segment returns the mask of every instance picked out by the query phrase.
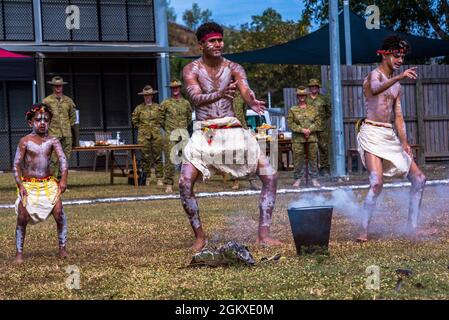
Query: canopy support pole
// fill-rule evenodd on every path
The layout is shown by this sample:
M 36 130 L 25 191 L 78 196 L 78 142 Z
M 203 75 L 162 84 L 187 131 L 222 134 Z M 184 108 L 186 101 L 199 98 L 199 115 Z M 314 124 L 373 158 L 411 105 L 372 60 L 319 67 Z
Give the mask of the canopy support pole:
M 352 65 L 352 54 L 351 33 L 350 25 L 349 4 L 349 0 L 345 0 L 343 1 L 344 7 L 344 25 L 345 43 L 345 47 L 346 65 Z
M 330 52 L 332 96 L 332 156 L 333 160 L 332 173 L 333 177 L 342 177 L 346 175 L 345 164 L 345 157 L 343 127 L 343 118 L 341 86 L 340 65 L 340 52 L 339 31 L 338 8 L 338 0 L 329 0 L 329 20 L 330 42 Z

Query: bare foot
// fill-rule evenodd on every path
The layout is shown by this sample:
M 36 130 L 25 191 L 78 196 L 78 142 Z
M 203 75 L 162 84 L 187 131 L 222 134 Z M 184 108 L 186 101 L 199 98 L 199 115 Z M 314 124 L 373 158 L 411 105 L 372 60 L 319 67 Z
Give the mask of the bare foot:
M 364 231 L 359 235 L 360 236 L 356 238 L 356 242 L 365 243 L 363 242 L 368 242 L 368 233 L 365 231 Z
M 257 245 L 266 246 L 280 246 L 284 244 L 280 241 L 276 239 L 269 236 L 262 237 L 258 236 L 256 242 Z
M 261 189 L 257 184 L 255 181 L 251 180 L 249 181 L 250 187 L 250 189 L 253 190 L 259 190 Z
M 59 257 L 61 258 L 65 258 L 69 255 L 68 254 L 66 250 L 65 247 L 61 247 L 60 249 L 59 247 Z
M 312 183 L 313 187 L 321 187 L 321 186 L 317 179 L 312 179 Z
M 164 186 L 163 181 L 161 179 L 157 179 L 157 186 Z
M 301 179 L 297 179 L 297 181 L 296 179 L 292 186 L 296 188 L 300 187 Z
M 165 192 L 166 193 L 173 193 L 173 187 L 171 185 L 167 185 Z
M 207 244 L 207 239 L 205 238 L 199 237 L 198 239 L 197 237 L 191 248 L 194 252 L 196 252 L 201 251 Z
M 433 227 L 432 227 L 424 229 L 422 228 L 421 228 L 414 230 L 410 230 L 408 234 L 413 238 L 416 238 L 427 237 L 435 235 L 438 233 L 438 229 Z
M 438 234 L 438 229 L 434 227 L 430 227 L 426 229 L 422 229 L 418 230 L 418 234 L 423 234 L 425 236 L 432 236 Z
M 21 253 L 17 253 L 15 258 L 14 263 L 19 264 L 23 263 L 23 254 Z

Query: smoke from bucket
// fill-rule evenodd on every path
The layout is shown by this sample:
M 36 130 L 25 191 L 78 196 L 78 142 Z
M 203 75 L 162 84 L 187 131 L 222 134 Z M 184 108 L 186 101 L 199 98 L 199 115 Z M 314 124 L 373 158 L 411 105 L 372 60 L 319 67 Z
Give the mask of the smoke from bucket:
M 377 200 L 376 209 L 374 213 L 370 228 L 370 232 L 378 234 L 394 236 L 407 233 L 407 220 L 409 208 L 410 193 L 410 189 L 406 187 L 402 188 L 389 190 L 384 190 Z M 358 225 L 361 221 L 361 217 L 364 209 L 363 204 L 364 197 L 362 193 L 357 193 L 357 195 L 350 189 L 341 188 L 333 191 L 325 196 L 321 194 L 305 194 L 301 195 L 300 199 L 289 204 L 289 208 L 298 207 L 323 206 L 332 206 L 338 213 L 350 219 L 354 223 Z M 419 226 L 434 226 L 438 225 L 440 220 L 447 214 L 447 202 L 449 199 L 449 185 L 431 185 L 426 187 L 424 193 L 419 222 Z
M 338 211 L 346 216 L 353 218 L 356 218 L 360 216 L 360 213 L 363 207 L 360 197 L 361 196 L 357 197 L 351 189 L 338 189 L 331 192 L 330 198 L 327 198 L 320 194 L 310 196 L 310 194 L 302 196 L 298 201 L 295 201 L 289 204 L 289 209 L 292 208 L 308 207 L 317 206 L 331 206 Z

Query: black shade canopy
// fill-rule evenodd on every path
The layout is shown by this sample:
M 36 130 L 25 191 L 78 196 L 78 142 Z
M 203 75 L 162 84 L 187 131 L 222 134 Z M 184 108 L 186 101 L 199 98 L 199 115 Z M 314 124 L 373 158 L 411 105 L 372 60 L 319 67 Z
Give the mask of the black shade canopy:
M 261 49 L 232 54 L 225 55 L 226 58 L 236 62 L 242 62 L 268 64 L 329 65 L 330 61 L 329 34 L 329 24 L 307 35 L 283 44 Z M 365 19 L 357 15 L 351 11 L 350 16 L 351 39 L 352 49 L 352 64 L 367 64 L 381 61 L 375 52 L 380 48 L 383 41 L 388 35 L 398 34 L 407 40 L 411 46 L 411 51 L 405 59 L 426 58 L 449 55 L 449 41 L 433 39 L 398 33 L 384 28 L 376 29 L 368 29 L 365 24 Z M 339 16 L 339 30 L 341 57 L 341 63 L 345 64 L 346 58 L 345 51 L 344 28 L 344 16 L 342 11 Z

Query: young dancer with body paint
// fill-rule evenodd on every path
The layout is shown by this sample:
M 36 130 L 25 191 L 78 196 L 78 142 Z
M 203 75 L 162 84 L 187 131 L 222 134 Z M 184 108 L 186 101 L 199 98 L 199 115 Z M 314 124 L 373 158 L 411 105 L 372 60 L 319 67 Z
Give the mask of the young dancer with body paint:
M 363 85 L 365 98 L 366 116 L 361 126 L 357 137 L 358 143 L 358 149 L 363 163 L 369 173 L 370 188 L 365 200 L 362 221 L 362 232 L 356 240 L 362 242 L 368 241 L 368 229 L 371 218 L 376 205 L 376 201 L 382 190 L 383 182 L 383 176 L 391 177 L 396 176 L 406 176 L 411 183 L 408 223 L 408 231 L 413 234 L 417 234 L 418 222 L 421 201 L 426 178 L 414 161 L 410 145 L 407 140 L 405 123 L 400 101 L 402 92 L 400 80 L 417 78 L 416 67 L 411 68 L 393 77 L 393 73 L 400 68 L 404 61 L 404 57 L 409 49 L 409 43 L 397 36 L 390 36 L 384 40 L 381 50 L 377 53 L 382 56 L 382 61 L 380 66 L 368 74 Z M 393 115 L 397 136 L 390 123 Z
M 202 53 L 202 57 L 188 64 L 183 71 L 183 76 L 188 94 L 194 106 L 196 114 L 196 120 L 193 134 L 184 150 L 184 156 L 179 183 L 182 204 L 188 216 L 196 239 L 191 249 L 198 250 L 204 247 L 207 241 L 200 221 L 198 204 L 193 190 L 196 181 L 201 175 L 205 179 L 209 178 L 213 171 L 230 174 L 235 177 L 241 177 L 256 172 L 260 178 L 263 184 L 259 202 L 259 209 L 260 213 L 257 243 L 267 245 L 275 245 L 281 242 L 270 236 L 271 219 L 275 204 L 277 184 L 277 175 L 267 159 L 261 152 L 257 141 L 248 130 L 244 130 L 236 117 L 233 108 L 233 100 L 235 92 L 239 90 L 246 104 L 259 114 L 265 110 L 265 102 L 256 99 L 254 92 L 249 87 L 245 71 L 242 66 L 222 57 L 223 44 L 223 29 L 217 23 L 209 22 L 200 26 L 196 33 Z M 223 163 L 219 161 L 227 154 L 246 154 L 242 162 Z M 219 155 L 213 159 L 208 158 L 210 154 Z
M 52 114 L 48 106 L 44 104 L 36 104 L 26 114 L 26 119 L 33 132 L 28 134 L 19 141 L 13 167 L 13 172 L 18 190 L 18 197 L 15 204 L 15 208 L 17 216 L 16 235 L 16 255 L 15 262 L 19 263 L 23 262 L 23 248 L 27 225 L 30 221 L 33 224 L 44 221 L 52 214 L 56 222 L 59 245 L 59 257 L 66 257 L 67 229 L 67 221 L 62 206 L 60 195 L 65 192 L 67 185 L 68 167 L 67 160 L 62 148 L 61 144 L 57 138 L 48 135 L 48 129 L 52 118 Z M 62 179 L 58 182 L 50 173 L 51 156 L 54 151 L 57 155 Z

